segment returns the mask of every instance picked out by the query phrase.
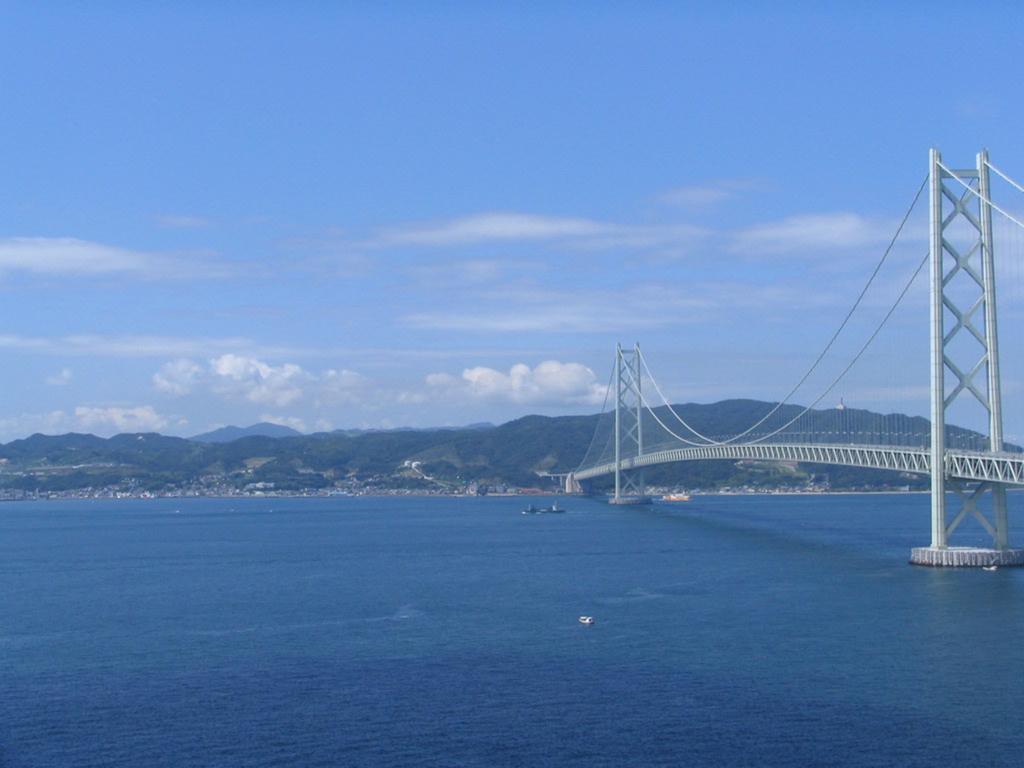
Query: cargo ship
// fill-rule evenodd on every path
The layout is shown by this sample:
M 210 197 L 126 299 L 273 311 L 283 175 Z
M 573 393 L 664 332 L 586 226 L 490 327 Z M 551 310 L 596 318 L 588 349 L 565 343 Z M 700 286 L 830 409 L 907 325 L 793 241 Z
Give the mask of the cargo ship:
M 667 494 L 662 497 L 662 501 L 673 502 L 685 502 L 690 501 L 691 498 L 689 494 L 683 493 L 670 493 L 672 494 Z
M 557 502 L 555 502 L 549 507 L 537 507 L 532 504 L 522 511 L 522 514 L 560 514 L 565 513 L 566 510 L 559 508 Z

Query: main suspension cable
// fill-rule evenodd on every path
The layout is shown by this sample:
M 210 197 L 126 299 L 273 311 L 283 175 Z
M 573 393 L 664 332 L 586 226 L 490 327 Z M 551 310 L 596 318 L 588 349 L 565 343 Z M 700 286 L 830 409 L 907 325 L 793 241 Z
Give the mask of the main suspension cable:
M 600 414 L 588 447 L 575 471 L 579 471 L 582 468 L 595 444 L 601 420 L 605 412 L 615 372 L 614 364 L 610 373 Z
M 1023 229 L 1024 229 L 1024 224 L 1011 214 L 1006 211 L 991 200 L 983 195 L 961 179 L 955 173 L 940 162 L 936 164 L 953 179 L 981 201 L 1000 213 L 1005 217 Z
M 698 431 L 685 421 L 675 410 L 662 391 L 646 362 L 645 358 L 641 352 L 641 363 L 656 391 L 663 403 L 677 420 L 681 424 L 700 439 L 705 440 L 707 444 L 715 444 L 714 440 Z M 696 443 L 690 443 L 696 445 Z
M 1024 186 L 1022 186 L 1017 182 L 990 162 L 986 160 L 985 163 L 989 169 L 995 172 L 999 176 L 1019 191 L 1024 193 Z
M 930 253 L 926 253 L 914 272 L 891 307 L 857 353 L 840 373 L 836 376 L 825 390 L 809 405 L 804 408 L 801 413 L 779 428 L 750 442 L 752 444 L 760 443 L 786 429 L 809 412 L 828 395 L 860 359 L 881 331 L 901 303 L 930 257 Z
M 929 259 L 931 253 L 926 253 L 889 309 L 856 354 L 818 397 L 793 418 L 778 428 L 749 442 L 751 445 L 761 443 L 787 429 L 808 413 L 828 395 L 861 358 L 880 333 L 902 302 Z M 679 435 L 664 423 L 643 395 L 641 387 L 636 386 L 641 405 L 649 412 L 654 419 L 666 432 L 679 441 L 695 447 L 705 447 L 727 445 L 735 439 L 710 443 L 695 443 Z M 626 368 L 626 374 L 634 385 L 638 383 L 630 370 Z
M 637 393 L 641 404 L 651 415 L 660 426 L 673 437 L 679 441 L 694 447 L 704 447 L 722 444 L 716 442 L 710 441 L 710 438 L 697 434 L 710 442 L 702 443 L 697 443 L 690 440 L 679 435 L 665 424 L 658 416 L 653 408 L 644 396 L 641 387 L 636 386 Z M 635 385 L 639 385 L 628 367 L 624 370 L 630 381 Z M 657 385 L 653 378 L 649 376 L 657 390 Z M 695 430 L 686 425 L 690 430 L 695 432 Z
M 677 414 L 659 388 L 644 360 L 644 366 L 658 393 L 674 417 L 687 429 L 697 436 L 714 445 L 725 445 L 736 441 L 748 435 L 764 423 L 782 408 L 803 385 L 819 366 L 849 323 L 852 317 L 860 305 L 889 257 L 905 226 L 917 204 L 930 178 L 926 175 L 877 264 L 850 309 L 825 346 L 808 369 L 782 400 L 778 401 L 762 418 L 745 430 L 724 441 L 714 441 L 698 432 Z

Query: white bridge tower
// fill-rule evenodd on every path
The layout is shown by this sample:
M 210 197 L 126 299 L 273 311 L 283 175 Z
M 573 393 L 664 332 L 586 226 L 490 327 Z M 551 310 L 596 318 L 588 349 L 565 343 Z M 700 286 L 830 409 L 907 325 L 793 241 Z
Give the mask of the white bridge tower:
M 965 482 L 949 478 L 946 444 L 956 439 L 947 428 L 947 416 L 952 408 L 980 410 L 986 418 L 988 449 L 995 454 L 1004 450 L 999 364 L 991 200 L 987 151 L 977 154 L 975 168 L 953 169 L 943 164 L 939 150 L 930 150 L 930 268 L 931 428 L 930 466 L 931 478 L 931 546 L 912 549 L 911 563 L 934 566 L 1018 565 L 1024 563 L 1024 550 L 1009 549 L 1006 486 L 998 482 Z M 991 536 L 992 548 L 950 547 L 950 536 L 969 515 L 978 521 Z M 952 516 L 947 512 L 950 491 L 958 498 L 959 507 Z
M 615 374 L 614 372 L 616 397 L 614 414 L 615 486 L 611 504 L 642 504 L 651 501 L 646 494 L 643 469 L 622 469 L 622 462 L 629 459 L 640 458 L 644 453 L 642 413 L 644 409 L 642 393 L 642 365 L 639 344 L 635 344 L 632 349 L 625 349 L 619 344 L 616 349 Z

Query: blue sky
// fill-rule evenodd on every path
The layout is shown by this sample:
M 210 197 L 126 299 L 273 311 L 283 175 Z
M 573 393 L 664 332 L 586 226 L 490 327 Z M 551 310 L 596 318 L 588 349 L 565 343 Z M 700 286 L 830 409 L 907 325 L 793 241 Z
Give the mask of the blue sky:
M 522 414 L 586 412 L 597 409 L 615 342 L 639 340 L 671 399 L 778 398 L 800 374 L 858 292 L 925 173 L 930 145 L 961 166 L 987 145 L 999 166 L 1023 176 L 1019 11 L 992 3 L 985 14 L 954 4 L 821 4 L 519 3 L 59 3 L 0 3 L 0 318 L 0 356 L 6 368 L 0 440 L 41 432 L 157 430 L 186 436 L 218 425 L 270 420 L 316 429 L 502 421 Z M 918 410 L 927 372 L 923 304 L 914 298 L 898 339 L 841 393 L 859 404 Z M 925 246 L 917 218 L 892 262 L 887 287 L 867 305 L 882 310 Z

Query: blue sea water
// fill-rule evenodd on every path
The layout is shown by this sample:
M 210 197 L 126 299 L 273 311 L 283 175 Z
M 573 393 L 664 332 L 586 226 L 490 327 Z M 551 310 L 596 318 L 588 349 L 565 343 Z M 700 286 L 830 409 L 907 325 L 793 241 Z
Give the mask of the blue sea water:
M 936 570 L 907 566 L 908 549 L 928 538 L 926 495 L 808 497 L 702 497 L 674 506 L 616 509 L 596 500 L 572 499 L 569 514 L 522 516 L 520 500 L 415 498 L 110 501 L 8 503 L 0 508 L 0 766 L 904 766 L 1024 764 L 1024 571 Z M 1024 498 L 1012 497 L 1016 519 L 1022 519 Z M 579 625 L 579 614 L 595 615 L 595 626 Z

